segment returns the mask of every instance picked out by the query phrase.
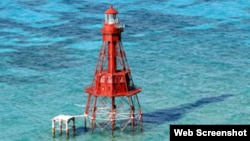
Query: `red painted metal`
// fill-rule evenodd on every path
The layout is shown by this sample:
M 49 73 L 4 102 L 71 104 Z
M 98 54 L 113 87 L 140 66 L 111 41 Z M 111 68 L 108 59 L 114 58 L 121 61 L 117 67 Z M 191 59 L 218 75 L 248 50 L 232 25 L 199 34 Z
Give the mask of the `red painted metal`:
M 100 30 L 103 36 L 102 40 L 102 44 L 92 83 L 90 86 L 85 88 L 85 92 L 88 93 L 88 100 L 86 105 L 85 114 L 85 126 L 86 124 L 86 117 L 91 114 L 92 132 L 95 127 L 95 123 L 100 125 L 101 123 L 96 123 L 97 115 L 101 116 L 98 110 L 101 111 L 100 109 L 109 109 L 104 112 L 107 112 L 111 127 L 112 132 L 115 128 L 115 126 L 119 121 L 119 116 L 122 116 L 116 113 L 119 112 L 128 113 L 128 123 L 131 123 L 132 129 L 134 129 L 135 123 L 135 114 L 139 115 L 139 121 L 142 125 L 142 114 L 138 98 L 137 93 L 141 92 L 141 87 L 136 87 L 133 81 L 130 68 L 129 68 L 124 49 L 122 45 L 121 38 L 121 34 L 124 30 L 124 26 L 120 24 L 120 23 L 117 17 L 118 11 L 114 9 L 111 4 L 109 9 L 105 11 L 105 16 L 104 27 Z M 128 107 L 127 112 L 123 107 L 127 107 Z M 117 105 L 116 100 L 119 101 Z
M 105 14 L 118 14 L 118 11 L 114 9 L 113 10 L 113 6 L 111 4 L 109 9 L 105 11 Z

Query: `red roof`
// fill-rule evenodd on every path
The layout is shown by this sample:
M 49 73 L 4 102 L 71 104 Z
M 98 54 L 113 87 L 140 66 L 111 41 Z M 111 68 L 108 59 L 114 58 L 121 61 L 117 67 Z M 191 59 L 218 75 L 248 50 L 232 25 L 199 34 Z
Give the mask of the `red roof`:
M 111 4 L 109 9 L 105 11 L 105 14 L 117 14 L 119 12 L 117 10 L 113 9 L 113 8 Z

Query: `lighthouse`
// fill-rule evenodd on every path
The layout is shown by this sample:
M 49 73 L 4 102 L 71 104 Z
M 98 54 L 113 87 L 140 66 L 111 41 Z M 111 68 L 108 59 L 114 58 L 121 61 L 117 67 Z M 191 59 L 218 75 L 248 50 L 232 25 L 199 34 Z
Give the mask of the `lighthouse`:
M 121 39 L 121 34 L 124 30 L 124 25 L 121 24 L 118 19 L 118 11 L 114 9 L 111 4 L 108 10 L 105 11 L 105 18 L 103 28 L 100 30 L 102 34 L 102 43 L 92 82 L 89 86 L 84 88 L 85 94 L 86 92 L 88 96 L 84 113 L 84 117 L 85 129 L 88 122 L 93 133 L 96 128 L 103 130 L 111 130 L 113 136 L 115 130 L 120 130 L 122 131 L 128 128 L 133 131 L 138 128 L 142 130 L 142 112 L 141 108 L 137 94 L 141 92 L 141 87 L 138 87 L 134 84 L 131 73 Z

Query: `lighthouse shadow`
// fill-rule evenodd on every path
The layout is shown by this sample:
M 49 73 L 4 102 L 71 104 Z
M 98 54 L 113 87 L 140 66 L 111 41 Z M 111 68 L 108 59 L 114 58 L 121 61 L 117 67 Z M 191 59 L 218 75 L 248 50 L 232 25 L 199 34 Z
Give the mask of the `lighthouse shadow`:
M 171 108 L 161 109 L 148 113 L 144 113 L 143 116 L 143 122 L 147 123 L 158 124 L 162 124 L 166 122 L 173 121 L 175 121 L 182 118 L 184 115 L 190 112 L 195 109 L 211 103 L 221 102 L 234 95 L 230 94 L 223 94 L 223 95 L 212 97 L 203 98 L 192 103 L 191 103 L 180 105 L 176 107 Z
M 77 127 L 76 130 L 76 135 L 74 136 L 77 136 L 85 133 L 92 130 L 90 129 L 92 128 L 86 127 L 86 128 L 83 126 L 79 126 L 81 127 Z

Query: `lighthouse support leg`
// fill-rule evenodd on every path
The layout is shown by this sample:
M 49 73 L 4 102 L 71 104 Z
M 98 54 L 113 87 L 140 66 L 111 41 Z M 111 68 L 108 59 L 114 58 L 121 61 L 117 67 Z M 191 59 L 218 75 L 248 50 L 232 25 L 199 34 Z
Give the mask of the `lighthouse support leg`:
M 91 99 L 91 95 L 89 95 L 88 98 L 85 111 L 84 114 L 84 125 L 86 131 L 87 127 L 86 128 L 87 124 L 86 126 L 87 122 L 87 118 L 89 110 L 90 101 Z
M 130 116 L 129 114 L 130 118 L 132 127 L 132 131 L 134 132 L 134 124 L 135 126 L 134 117 L 134 104 L 131 97 L 128 97 L 128 101 L 130 106 Z
M 96 106 L 97 96 L 95 96 L 94 100 L 94 104 L 92 114 L 91 121 L 92 119 L 92 134 L 93 132 L 95 127 L 95 123 L 96 111 Z
M 115 120 L 115 107 L 116 109 L 115 103 L 115 99 L 116 98 L 112 97 L 111 111 L 111 120 L 110 118 L 111 123 L 112 137 L 114 136 Z
M 139 112 L 139 116 L 140 128 L 142 132 L 143 129 L 143 116 L 142 118 L 143 115 L 140 104 L 138 98 L 137 94 L 136 96 L 136 100 L 138 104 L 138 110 L 139 108 L 138 114 Z

